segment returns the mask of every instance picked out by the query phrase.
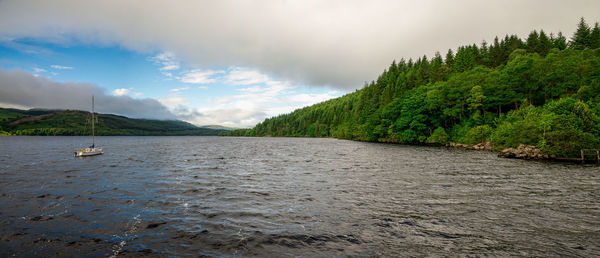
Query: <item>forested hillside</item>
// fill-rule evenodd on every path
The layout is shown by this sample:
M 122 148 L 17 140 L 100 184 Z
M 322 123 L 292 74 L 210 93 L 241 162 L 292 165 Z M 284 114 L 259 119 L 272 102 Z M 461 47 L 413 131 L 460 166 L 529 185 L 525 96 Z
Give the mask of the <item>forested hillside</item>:
M 498 148 L 515 147 L 520 144 L 536 145 L 545 153 L 565 157 L 577 156 L 581 148 L 600 148 L 600 29 L 597 22 L 593 27 L 588 26 L 582 18 L 574 35 L 569 40 L 560 33 L 556 34 L 533 30 L 525 41 L 514 35 L 496 39 L 490 44 L 483 42 L 479 45 L 460 46 L 456 52 L 449 50 L 443 58 L 438 52 L 432 59 L 426 56 L 416 59 L 395 61 L 376 79 L 355 92 L 283 115 L 267 119 L 253 128 L 233 131 L 228 135 L 241 136 L 289 136 L 332 137 L 364 141 L 374 141 L 410 144 L 440 144 L 455 142 L 472 144 L 489 141 L 494 142 Z
M 0 108 L 0 135 L 91 135 L 91 117 L 90 112 L 76 111 L 37 110 L 35 109 L 29 110 L 7 109 Z M 224 132 L 229 131 L 225 128 L 210 128 L 198 127 L 183 121 L 171 120 L 166 121 L 162 120 L 134 119 L 116 115 L 108 114 L 97 114 L 95 128 L 96 135 L 120 135 L 124 136 L 145 135 L 216 135 L 220 132 Z

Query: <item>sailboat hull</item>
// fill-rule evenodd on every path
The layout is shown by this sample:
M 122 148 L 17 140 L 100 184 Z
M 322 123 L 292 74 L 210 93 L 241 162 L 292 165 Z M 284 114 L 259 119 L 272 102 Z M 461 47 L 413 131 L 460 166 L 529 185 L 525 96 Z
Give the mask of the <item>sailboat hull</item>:
M 79 151 L 75 152 L 75 156 L 78 157 L 92 156 L 104 154 L 104 153 L 101 148 L 86 148 Z

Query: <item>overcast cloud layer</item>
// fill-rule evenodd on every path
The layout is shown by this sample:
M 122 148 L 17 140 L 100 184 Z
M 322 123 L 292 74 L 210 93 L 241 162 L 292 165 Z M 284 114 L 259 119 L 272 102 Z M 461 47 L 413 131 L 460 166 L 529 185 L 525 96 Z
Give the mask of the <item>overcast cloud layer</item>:
M 580 16 L 586 17 L 591 24 L 599 19 L 600 0 L 519 0 L 485 1 L 479 0 L 441 1 L 236 1 L 230 0 L 208 1 L 78 1 L 43 1 L 0 1 L 0 35 L 6 38 L 36 38 L 67 44 L 83 43 L 95 45 L 119 45 L 139 52 L 169 50 L 199 68 L 241 66 L 259 70 L 275 78 L 315 86 L 327 85 L 348 90 L 362 87 L 363 82 L 372 80 L 395 59 L 431 55 L 438 50 L 442 52 L 459 45 L 492 40 L 494 36 L 515 33 L 523 37 L 532 29 L 542 29 L 571 35 Z
M 109 113 L 141 118 L 166 119 L 175 119 L 176 117 L 164 106 L 156 100 L 152 99 L 134 99 L 128 96 L 118 96 L 108 95 L 104 93 L 103 89 L 91 84 L 81 83 L 63 83 L 55 82 L 43 77 L 37 77 L 28 72 L 17 70 L 6 70 L 0 69 L 0 103 L 5 105 L 30 108 L 66 109 L 91 110 L 91 96 L 94 95 L 96 100 L 95 111 L 102 113 Z

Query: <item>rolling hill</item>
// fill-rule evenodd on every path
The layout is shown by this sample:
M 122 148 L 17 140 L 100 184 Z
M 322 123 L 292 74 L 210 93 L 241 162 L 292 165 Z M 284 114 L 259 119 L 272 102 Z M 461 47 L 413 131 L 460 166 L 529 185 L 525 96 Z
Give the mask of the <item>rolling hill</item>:
M 48 110 L 38 109 L 22 110 L 16 109 L 0 108 L 0 135 L 89 135 L 91 132 L 90 121 L 91 117 L 89 112 L 74 110 Z M 135 119 L 117 115 L 109 114 L 97 114 L 96 121 L 96 135 L 127 136 L 138 136 L 147 135 L 166 136 L 187 135 L 204 136 L 217 135 L 221 132 L 225 132 L 231 129 L 223 127 L 219 128 L 209 127 L 199 127 L 183 121 L 175 120 L 165 120 Z

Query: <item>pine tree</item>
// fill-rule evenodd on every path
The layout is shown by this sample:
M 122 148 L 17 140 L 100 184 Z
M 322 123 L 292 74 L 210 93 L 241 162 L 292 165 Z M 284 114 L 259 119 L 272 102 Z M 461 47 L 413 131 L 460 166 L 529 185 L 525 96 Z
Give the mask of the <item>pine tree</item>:
M 407 68 L 406 60 L 403 58 L 402 57 L 400 61 L 399 61 L 397 65 L 398 71 L 398 73 L 401 73 L 406 72 Z
M 464 47 L 459 47 L 456 54 L 454 62 L 454 71 L 459 72 L 463 72 L 469 70 L 475 66 L 475 53 L 472 49 L 472 46 L 468 46 Z
M 490 46 L 489 51 L 489 53 L 491 61 L 493 67 L 496 67 L 504 63 L 505 59 L 506 46 L 504 41 L 500 41 L 497 35 L 494 39 L 494 43 Z
M 565 37 L 563 36 L 562 32 L 558 32 L 557 36 L 555 37 L 551 37 L 551 41 L 554 49 L 555 48 L 556 48 L 560 50 L 563 50 L 567 48 L 567 41 Z
M 433 59 L 431 60 L 430 65 L 429 74 L 429 78 L 431 82 L 435 82 L 440 81 L 444 79 L 444 73 L 442 70 L 443 60 L 440 53 L 436 52 Z
M 476 66 L 481 64 L 482 56 L 480 51 L 477 45 L 475 44 L 473 44 L 470 48 L 471 54 L 472 52 L 473 60 L 474 62 L 472 67 Z
M 513 51 L 520 48 L 525 48 L 525 44 L 519 37 L 515 35 L 511 35 L 510 37 L 506 36 L 505 40 L 508 48 L 508 52 L 507 55 Z
M 428 59 L 426 55 L 425 55 L 421 58 L 420 67 L 420 76 L 422 80 L 427 82 L 429 79 L 429 63 Z
M 487 43 L 484 39 L 481 44 L 480 51 L 481 58 L 480 63 L 485 66 L 491 67 L 492 65 L 490 59 L 490 49 Z
M 538 51 L 539 41 L 539 36 L 536 30 L 533 30 L 529 35 L 526 42 L 527 46 L 527 51 L 531 53 L 536 52 L 537 49 Z
M 446 55 L 445 60 L 446 65 L 450 66 L 448 67 L 453 67 L 454 63 L 454 54 L 452 50 L 453 49 L 449 49 Z
M 552 47 L 552 43 L 548 37 L 542 29 L 539 34 L 539 44 L 536 51 L 538 53 L 542 56 L 546 56 Z
M 594 27 L 591 31 L 589 38 L 589 44 L 592 49 L 600 48 L 600 30 L 598 22 L 596 22 Z
M 590 30 L 589 26 L 586 23 L 583 17 L 582 17 L 578 25 L 578 27 L 572 38 L 571 37 L 570 47 L 577 50 L 582 50 L 589 46 Z

